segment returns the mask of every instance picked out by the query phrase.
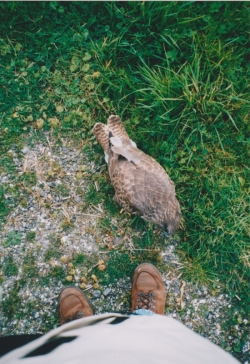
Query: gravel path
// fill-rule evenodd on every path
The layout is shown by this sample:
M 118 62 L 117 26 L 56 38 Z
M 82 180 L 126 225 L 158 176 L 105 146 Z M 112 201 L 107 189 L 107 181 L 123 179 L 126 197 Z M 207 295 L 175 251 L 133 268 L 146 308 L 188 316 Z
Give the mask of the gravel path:
M 83 210 L 84 196 L 89 187 L 90 176 L 101 168 L 83 154 L 82 149 L 75 145 L 70 140 L 63 139 L 61 146 L 47 133 L 44 141 L 32 146 L 25 146 L 20 153 L 13 148 L 7 153 L 14 161 L 16 172 L 14 180 L 12 175 L 1 173 L 0 182 L 6 189 L 5 199 L 14 199 L 13 194 L 7 192 L 15 187 L 15 183 L 21 178 L 35 173 L 37 179 L 33 185 L 19 184 L 18 202 L 9 215 L 6 224 L 0 232 L 0 276 L 3 282 L 0 291 L 2 298 L 0 313 L 0 334 L 5 335 L 42 333 L 59 324 L 56 313 L 57 298 L 61 289 L 66 285 L 81 286 L 93 303 L 97 313 L 111 311 L 129 311 L 129 294 L 131 287 L 131 277 L 120 279 L 115 283 L 104 286 L 91 274 L 91 270 L 103 260 L 104 270 L 109 253 L 103 253 L 103 242 L 109 244 L 109 234 L 104 235 L 98 223 L 99 219 L 106 216 L 105 206 L 101 203 L 95 206 L 90 204 Z M 183 280 L 181 271 L 183 266 L 175 251 L 179 240 L 173 239 L 166 242 L 160 253 L 165 264 L 165 270 L 162 274 L 167 293 L 167 301 L 166 314 L 182 322 L 190 328 L 231 352 L 241 333 L 240 325 L 236 325 L 227 333 L 224 329 L 224 323 L 228 319 L 227 311 L 231 304 L 229 297 L 222 293 L 219 284 L 212 291 L 204 286 L 199 286 Z M 134 250 L 133 244 L 122 235 L 111 242 L 115 247 L 122 243 L 129 250 Z M 88 263 L 86 268 L 71 263 L 73 255 L 88 256 Z M 112 217 L 112 222 L 122 230 L 127 219 L 126 215 L 122 221 Z M 246 358 L 250 348 L 250 343 L 246 342 L 242 355 Z M 242 317 L 240 323 L 248 324 L 246 318 Z M 84 278 L 88 273 L 91 279 Z M 14 310 L 9 306 L 12 301 Z M 131 236 L 136 232 L 131 231 Z M 243 363 L 248 363 L 247 358 Z

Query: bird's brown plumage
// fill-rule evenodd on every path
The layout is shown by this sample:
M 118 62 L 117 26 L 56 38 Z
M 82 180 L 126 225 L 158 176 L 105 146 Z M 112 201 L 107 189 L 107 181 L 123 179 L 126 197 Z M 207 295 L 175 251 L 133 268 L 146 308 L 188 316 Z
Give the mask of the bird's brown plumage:
M 129 137 L 120 119 L 117 115 L 111 115 L 108 120 L 107 125 L 100 123 L 96 123 L 93 129 L 93 133 L 104 150 L 110 177 L 115 189 L 115 195 L 114 200 L 127 211 L 140 216 L 146 220 L 160 226 L 165 230 L 172 234 L 177 230 L 180 224 L 181 215 L 180 206 L 175 194 L 175 188 L 174 184 L 160 164 L 152 158 L 137 148 L 135 144 Z

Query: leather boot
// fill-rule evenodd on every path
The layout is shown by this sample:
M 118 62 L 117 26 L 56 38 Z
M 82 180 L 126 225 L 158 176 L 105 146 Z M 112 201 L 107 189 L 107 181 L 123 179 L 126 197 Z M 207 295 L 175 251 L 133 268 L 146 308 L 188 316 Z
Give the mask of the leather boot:
M 166 300 L 166 296 L 164 284 L 158 271 L 152 264 L 147 263 L 143 263 L 137 267 L 134 273 L 132 287 L 132 311 L 139 309 L 145 309 L 150 310 L 158 314 L 164 314 L 165 304 Z
M 94 311 L 91 304 L 81 290 L 75 287 L 69 287 L 62 290 L 59 297 L 58 304 L 58 312 L 60 320 L 61 325 L 76 319 L 93 315 Z

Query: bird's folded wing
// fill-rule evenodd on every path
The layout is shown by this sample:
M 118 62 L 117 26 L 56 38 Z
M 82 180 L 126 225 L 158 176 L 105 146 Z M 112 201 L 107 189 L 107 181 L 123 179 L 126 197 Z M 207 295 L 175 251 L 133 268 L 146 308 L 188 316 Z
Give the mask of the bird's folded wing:
M 163 215 L 169 201 L 173 199 L 175 195 L 175 190 L 173 185 L 168 183 L 165 179 L 163 180 L 156 175 L 152 175 L 150 172 L 143 169 L 128 162 L 122 163 L 122 167 L 118 173 L 120 199 L 126 199 L 130 206 L 141 214 L 140 215 L 147 219 L 148 218 L 156 222 L 158 218 Z
M 113 152 L 124 157 L 130 162 L 134 163 L 138 167 L 140 167 L 140 169 L 150 173 L 150 175 L 155 175 L 155 178 L 160 181 L 168 187 L 174 192 L 175 190 L 174 184 L 162 166 L 154 159 L 140 150 L 135 147 L 131 145 L 123 145 L 121 146 L 115 145 L 111 147 Z
M 137 165 L 140 161 L 140 159 L 138 155 L 139 154 L 135 152 L 136 148 L 134 148 L 135 150 L 128 148 L 128 146 L 124 145 L 120 146 L 112 146 L 111 148 L 113 152 L 124 157 L 125 158 L 130 162 L 132 162 Z

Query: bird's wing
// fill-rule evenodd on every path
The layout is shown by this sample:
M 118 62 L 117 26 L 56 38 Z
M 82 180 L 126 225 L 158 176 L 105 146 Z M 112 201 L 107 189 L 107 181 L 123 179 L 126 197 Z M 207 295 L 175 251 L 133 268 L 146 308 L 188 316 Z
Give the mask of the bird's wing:
M 116 154 L 124 157 L 127 161 L 131 162 L 137 166 L 141 171 L 145 170 L 146 174 L 148 174 L 155 177 L 160 183 L 165 185 L 168 189 L 175 193 L 175 187 L 173 182 L 167 174 L 161 165 L 154 159 L 135 147 L 131 145 L 117 145 L 120 143 L 116 143 L 118 144 L 111 147 L 112 151 Z M 119 164 L 119 159 L 117 161 Z
M 112 172 L 111 178 L 116 192 L 116 200 L 123 206 L 130 206 L 130 208 L 146 219 L 152 222 L 161 223 L 165 214 L 165 210 L 169 208 L 168 204 L 175 199 L 175 193 L 173 193 L 172 185 L 168 183 L 158 176 L 141 168 L 140 165 L 136 165 L 124 159 L 118 162 Z

